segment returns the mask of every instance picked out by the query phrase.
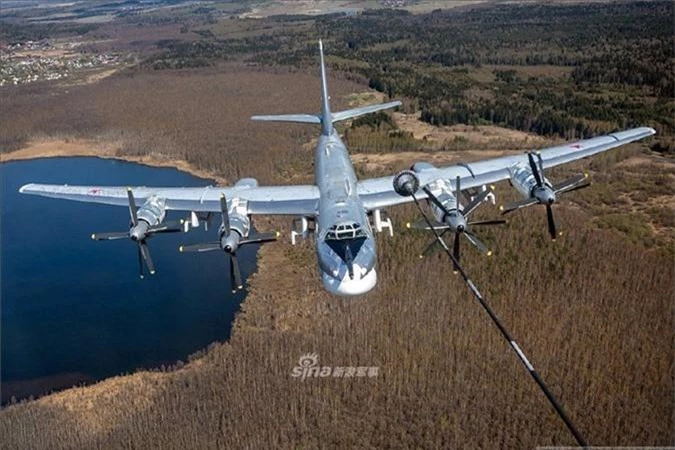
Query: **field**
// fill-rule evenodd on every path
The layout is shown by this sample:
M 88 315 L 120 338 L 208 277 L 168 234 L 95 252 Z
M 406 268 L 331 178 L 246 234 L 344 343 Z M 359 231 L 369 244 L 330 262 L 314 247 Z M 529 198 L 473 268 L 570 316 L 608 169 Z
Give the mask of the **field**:
M 410 15 L 386 10 L 351 16 L 287 16 L 253 19 L 176 14 L 172 20 L 130 18 L 99 25 L 82 35 L 58 29 L 55 38 L 92 40 L 91 50 L 133 54 L 109 76 L 86 83 L 72 83 L 85 72 L 77 72 L 67 80 L 40 81 L 0 88 L 0 150 L 7 156 L 78 152 L 90 144 L 98 154 L 182 164 L 212 174 L 228 184 L 248 175 L 266 184 L 312 182 L 312 127 L 249 123 L 251 114 L 315 111 L 319 108 L 316 37 L 324 37 L 329 55 L 333 109 L 394 98 L 404 99 L 402 111 L 360 119 L 341 127 L 360 177 L 388 174 L 421 160 L 444 164 L 517 152 L 636 125 L 655 126 L 659 136 L 546 174 L 556 181 L 589 170 L 594 185 L 566 197 L 554 210 L 565 235 L 553 243 L 546 237 L 545 214 L 539 207 L 517 213 L 506 226 L 479 233 L 496 254 L 487 259 L 465 246 L 465 267 L 593 446 L 665 446 L 674 444 L 675 366 L 673 308 L 675 161 L 673 157 L 672 23 L 661 24 L 659 16 L 672 17 L 672 2 L 642 2 L 607 5 L 498 5 Z M 343 300 L 322 291 L 311 241 L 292 247 L 286 239 L 260 249 L 258 266 L 228 342 L 217 342 L 175 366 L 129 374 L 6 406 L 0 412 L 0 448 L 467 448 L 522 448 L 573 444 L 572 438 L 447 262 L 440 257 L 416 258 L 431 236 L 405 230 L 404 223 L 418 217 L 411 205 L 388 211 L 396 227 L 394 236 L 378 235 L 378 288 L 362 298 Z M 297 379 L 290 375 L 301 355 L 317 353 L 320 365 L 378 367 L 375 377 Z M 596 31 L 604 47 L 560 18 L 601 26 Z M 262 217 L 257 226 L 288 230 L 289 221 Z M 518 197 L 504 182 L 496 190 L 499 205 Z M 496 217 L 497 208 L 485 204 L 476 213 L 481 218 Z M 619 54 L 627 67 L 597 64 Z M 638 66 L 642 79 L 625 78 Z M 154 26 L 163 38 L 152 41 Z

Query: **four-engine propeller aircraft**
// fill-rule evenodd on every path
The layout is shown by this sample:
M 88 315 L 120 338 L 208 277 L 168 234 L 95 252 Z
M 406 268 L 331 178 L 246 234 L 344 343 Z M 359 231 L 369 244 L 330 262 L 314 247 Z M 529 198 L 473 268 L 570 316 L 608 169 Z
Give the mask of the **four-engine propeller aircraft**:
M 477 206 L 491 195 L 490 184 L 509 179 L 525 199 L 505 208 L 504 213 L 539 203 L 546 206 L 550 236 L 555 238 L 557 232 L 551 207 L 558 194 L 581 188 L 588 184 L 583 174 L 554 186 L 542 173 L 545 169 L 593 155 L 655 134 L 653 128 L 641 127 L 530 153 L 438 168 L 426 163 L 415 163 L 411 169 L 392 176 L 358 181 L 344 144 L 332 124 L 401 105 L 398 101 L 332 113 L 330 108 L 323 49 L 320 41 L 321 77 L 321 113 L 254 116 L 252 120 L 308 123 L 321 125 L 321 133 L 315 152 L 315 185 L 261 186 L 252 178 L 241 179 L 231 187 L 178 188 L 82 186 L 28 184 L 20 188 L 21 193 L 71 200 L 129 207 L 132 220 L 130 232 L 93 235 L 95 239 L 115 239 L 127 237 L 139 243 L 139 263 L 145 262 L 151 274 L 155 272 L 145 240 L 154 233 L 175 231 L 181 224 L 163 224 L 167 210 L 190 211 L 192 220 L 187 220 L 185 229 L 199 225 L 199 218 L 206 213 L 222 213 L 218 242 L 182 247 L 182 251 L 199 251 L 221 250 L 230 255 L 230 274 L 234 290 L 242 288 L 236 254 L 239 245 L 274 240 L 276 236 L 269 234 L 251 235 L 251 217 L 255 215 L 284 215 L 298 217 L 303 225 L 298 233 L 306 237 L 308 221 L 314 221 L 316 253 L 323 283 L 328 292 L 341 295 L 357 295 L 370 291 L 376 284 L 376 257 L 374 233 L 383 229 L 382 209 L 411 201 L 411 188 L 419 199 L 427 199 L 437 222 L 427 225 L 455 233 L 455 256 L 459 260 L 459 238 L 461 234 L 486 254 L 488 248 L 469 230 L 466 218 Z M 476 191 L 476 195 L 463 209 L 459 203 L 460 187 Z

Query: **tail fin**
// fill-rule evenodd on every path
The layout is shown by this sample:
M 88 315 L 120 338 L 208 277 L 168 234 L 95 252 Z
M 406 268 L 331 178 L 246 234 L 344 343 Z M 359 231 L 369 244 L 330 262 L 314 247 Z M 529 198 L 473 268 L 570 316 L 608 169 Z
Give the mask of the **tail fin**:
M 321 94 L 322 107 L 321 111 L 322 115 L 322 134 L 327 135 L 332 134 L 333 127 L 332 126 L 333 121 L 331 116 L 328 91 L 325 67 L 324 58 L 323 45 L 321 40 L 319 40 L 321 71 L 321 82 L 322 96 Z
M 366 106 L 347 110 L 331 114 L 330 107 L 330 98 L 328 94 L 327 79 L 326 74 L 322 40 L 319 41 L 321 72 L 321 115 L 305 114 L 265 115 L 260 115 L 252 116 L 251 119 L 257 121 L 265 121 L 286 122 L 322 124 L 322 135 L 331 135 L 333 131 L 333 123 L 362 116 L 363 115 L 395 107 L 402 105 L 400 101 L 396 101 L 383 104 Z

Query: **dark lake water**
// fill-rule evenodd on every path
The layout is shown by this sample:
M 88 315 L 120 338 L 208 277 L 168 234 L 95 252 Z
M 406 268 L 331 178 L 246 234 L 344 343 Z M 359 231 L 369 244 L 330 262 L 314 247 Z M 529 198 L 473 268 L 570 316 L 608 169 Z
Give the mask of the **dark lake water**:
M 136 244 L 129 240 L 94 241 L 89 238 L 92 232 L 128 230 L 129 214 L 126 208 L 65 201 L 18 194 L 18 188 L 28 182 L 107 185 L 186 186 L 206 186 L 210 182 L 173 169 L 149 167 L 120 161 L 91 158 L 53 158 L 0 164 L 0 379 L 3 403 L 13 395 L 20 398 L 132 371 L 176 362 L 216 340 L 229 338 L 232 321 L 245 294 L 230 294 L 228 259 L 220 251 L 204 254 L 179 254 L 178 245 L 216 240 L 219 219 L 215 218 L 207 233 L 202 229 L 184 233 L 157 235 L 148 242 L 158 273 L 141 280 L 138 276 Z M 257 246 L 246 246 L 238 252 L 244 278 L 254 271 Z M 168 212 L 166 220 L 181 218 L 180 212 Z

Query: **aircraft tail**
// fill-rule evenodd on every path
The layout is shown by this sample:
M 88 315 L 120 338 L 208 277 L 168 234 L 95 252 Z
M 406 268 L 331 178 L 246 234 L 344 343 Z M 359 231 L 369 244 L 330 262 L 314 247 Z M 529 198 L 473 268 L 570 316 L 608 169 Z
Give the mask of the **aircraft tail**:
M 360 116 L 400 106 L 402 102 L 398 101 L 392 102 L 355 108 L 338 112 L 332 115 L 332 121 L 333 123 L 354 118 L 360 117 Z
M 301 123 L 322 124 L 322 134 L 327 135 L 332 134 L 333 128 L 333 123 L 359 117 L 363 115 L 395 107 L 402 105 L 400 101 L 396 101 L 377 105 L 373 105 L 345 110 L 332 114 L 330 110 L 330 98 L 328 94 L 327 79 L 326 74 L 322 41 L 319 42 L 321 69 L 321 115 L 309 114 L 260 115 L 252 116 L 251 119 L 255 121 L 262 121 L 285 122 Z

